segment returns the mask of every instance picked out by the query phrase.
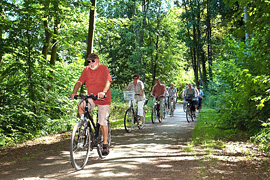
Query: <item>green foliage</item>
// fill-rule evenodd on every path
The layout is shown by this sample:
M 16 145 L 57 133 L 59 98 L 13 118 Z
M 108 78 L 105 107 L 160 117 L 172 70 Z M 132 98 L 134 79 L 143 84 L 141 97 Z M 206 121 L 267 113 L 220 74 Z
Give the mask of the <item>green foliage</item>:
M 250 136 L 249 134 L 236 128 L 226 126 L 226 124 L 222 124 L 224 123 L 219 120 L 222 118 L 222 114 L 218 112 L 218 110 L 210 108 L 203 108 L 203 109 L 199 115 L 199 121 L 197 122 L 192 135 L 192 142 L 195 144 L 201 144 L 204 146 L 215 148 L 220 148 L 224 147 L 224 143 L 221 143 L 225 141 L 245 140 Z
M 270 139 L 270 123 L 264 123 L 262 124 L 263 128 L 260 131 L 260 132 L 250 138 L 251 141 L 257 143 L 258 143 L 260 148 L 265 151 L 270 152 L 270 145 L 269 147 Z

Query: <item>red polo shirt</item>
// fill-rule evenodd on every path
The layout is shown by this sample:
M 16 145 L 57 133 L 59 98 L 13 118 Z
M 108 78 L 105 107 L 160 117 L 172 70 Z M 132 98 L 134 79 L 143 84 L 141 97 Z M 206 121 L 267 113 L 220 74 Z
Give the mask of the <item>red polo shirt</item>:
M 87 65 L 83 71 L 78 81 L 80 81 L 82 84 L 85 83 L 89 96 L 92 92 L 95 95 L 99 94 L 98 93 L 98 92 L 102 92 L 105 84 L 108 79 L 112 84 L 112 79 L 107 66 L 103 65 L 100 64 L 97 69 L 93 70 L 89 67 Z M 96 104 L 101 105 L 110 105 L 111 103 L 111 90 L 109 89 L 103 102 L 99 100 L 93 102 Z

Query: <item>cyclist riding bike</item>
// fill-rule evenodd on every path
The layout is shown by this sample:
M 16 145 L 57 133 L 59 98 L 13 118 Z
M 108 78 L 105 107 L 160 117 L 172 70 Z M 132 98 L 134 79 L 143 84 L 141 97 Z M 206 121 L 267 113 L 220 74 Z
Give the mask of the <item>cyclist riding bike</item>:
M 174 111 L 175 108 L 176 110 L 176 105 L 177 93 L 177 89 L 178 88 L 174 87 L 174 83 L 171 83 L 171 85 L 169 89 L 168 88 L 169 98 L 169 103 L 170 105 L 173 100 L 174 108 L 173 110 L 170 111 Z
M 107 139 L 108 135 L 108 131 L 107 120 L 109 116 L 110 112 L 111 97 L 110 84 L 112 83 L 112 79 L 107 66 L 100 64 L 100 60 L 97 54 L 91 53 L 93 54 L 89 54 L 87 59 L 88 65 L 84 69 L 80 77 L 76 83 L 73 90 L 71 97 L 73 100 L 82 84 L 86 83 L 85 84 L 89 95 L 91 94 L 98 95 L 98 98 L 104 98 L 104 101 L 99 101 L 91 99 L 88 99 L 89 105 L 88 103 L 89 112 L 93 110 L 96 105 L 98 106 L 98 112 L 99 116 L 98 118 L 99 122 L 98 122 L 101 126 L 104 141 L 103 144 L 103 148 L 102 155 L 109 155 L 109 147 Z M 87 104 L 80 101 L 78 104 L 78 111 L 81 118 L 83 120 L 84 112 L 84 108 Z
M 134 91 L 135 93 L 135 101 L 132 101 L 133 103 L 134 108 L 135 106 L 136 101 L 138 105 L 138 109 L 137 113 L 140 117 L 139 126 L 143 125 L 142 124 L 143 117 L 144 115 L 143 108 L 145 100 L 144 87 L 144 83 L 140 80 L 139 79 L 139 75 L 137 74 L 136 73 L 133 77 L 133 81 L 131 81 L 128 85 L 126 89 L 126 91 Z M 130 101 L 129 103 L 131 103 Z
M 199 104 L 198 109 L 201 109 L 203 97 L 204 95 L 203 91 L 199 88 L 201 87 L 198 87 L 199 94 L 198 98 L 199 96 Z
M 188 88 L 185 90 L 184 95 L 184 100 L 186 101 L 190 100 L 190 99 L 195 97 L 196 93 L 196 91 L 192 86 L 190 82 L 188 85 Z M 191 101 L 191 110 L 195 112 L 195 107 L 196 101 Z
M 195 89 L 195 95 L 196 103 L 195 108 L 198 109 L 199 103 L 199 90 L 197 89 L 195 84 L 193 84 L 193 88 Z
M 156 79 L 156 83 L 153 87 L 151 93 L 153 95 L 160 100 L 161 106 L 160 110 L 161 109 L 164 109 L 164 100 L 166 89 L 165 85 L 163 84 L 161 84 L 160 79 Z M 160 111 L 160 115 L 159 120 L 161 120 L 163 116 L 163 111 Z

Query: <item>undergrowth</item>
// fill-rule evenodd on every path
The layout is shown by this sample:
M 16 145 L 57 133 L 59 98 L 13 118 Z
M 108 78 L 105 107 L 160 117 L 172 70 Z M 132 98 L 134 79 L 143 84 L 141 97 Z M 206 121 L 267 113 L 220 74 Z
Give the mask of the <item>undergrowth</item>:
M 220 119 L 221 114 L 216 109 L 204 108 L 199 115 L 199 120 L 196 124 L 195 129 L 194 127 L 192 138 L 192 142 L 196 145 L 200 144 L 201 145 L 205 147 L 208 147 L 217 149 L 221 149 L 225 146 L 225 142 L 228 141 L 247 141 L 250 135 L 246 132 L 236 129 L 229 128 L 220 124 L 219 117 Z

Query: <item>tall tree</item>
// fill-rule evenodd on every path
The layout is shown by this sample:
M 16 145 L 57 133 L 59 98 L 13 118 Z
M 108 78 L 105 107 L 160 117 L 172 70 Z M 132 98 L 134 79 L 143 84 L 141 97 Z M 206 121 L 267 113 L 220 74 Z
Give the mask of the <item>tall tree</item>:
M 89 26 L 88 33 L 87 48 L 87 52 L 86 57 L 91 53 L 93 52 L 94 34 L 95 26 L 95 20 L 96 4 L 96 0 L 91 0 L 91 3 L 89 17 Z

